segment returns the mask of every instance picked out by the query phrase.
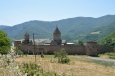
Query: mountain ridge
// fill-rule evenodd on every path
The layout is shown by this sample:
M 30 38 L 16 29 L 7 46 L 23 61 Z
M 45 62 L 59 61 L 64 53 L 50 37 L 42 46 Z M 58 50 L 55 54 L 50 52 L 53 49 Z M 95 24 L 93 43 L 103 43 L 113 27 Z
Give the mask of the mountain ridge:
M 64 38 L 68 40 L 74 39 L 80 36 L 80 35 L 84 35 L 94 29 L 98 27 L 101 27 L 109 24 L 115 21 L 115 15 L 104 15 L 106 16 L 97 17 L 99 18 L 87 17 L 77 17 L 65 19 L 60 20 L 56 21 L 41 21 L 35 20 L 27 21 L 23 23 L 9 27 L 0 29 L 6 32 L 10 38 L 19 39 L 23 38 L 23 37 L 26 32 L 30 32 L 29 33 L 31 36 L 30 38 L 32 38 L 32 32 L 33 33 L 39 34 L 39 37 L 36 38 L 44 38 L 49 37 L 47 38 L 52 38 L 52 34 L 56 27 L 57 25 L 62 34 L 62 38 Z M 71 39 L 68 39 L 69 38 Z

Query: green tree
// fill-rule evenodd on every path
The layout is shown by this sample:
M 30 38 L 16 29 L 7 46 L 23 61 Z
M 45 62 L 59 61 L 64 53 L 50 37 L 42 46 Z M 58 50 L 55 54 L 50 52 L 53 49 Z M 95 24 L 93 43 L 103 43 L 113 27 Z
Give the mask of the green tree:
M 106 37 L 106 38 L 100 41 L 101 46 L 102 45 L 109 46 L 115 46 L 115 44 L 114 40 L 111 39 L 113 38 Z
M 63 48 L 58 51 L 54 52 L 54 58 L 58 57 L 56 58 L 58 58 L 58 62 L 61 63 L 66 63 L 70 62 L 70 59 L 66 56 L 68 55 L 64 48 Z
M 6 33 L 1 30 L 0 31 L 0 53 L 3 54 L 7 54 L 8 52 L 9 50 L 10 52 L 10 39 L 8 38 Z
M 82 45 L 83 46 L 84 45 L 83 42 L 84 41 L 78 40 L 78 45 Z

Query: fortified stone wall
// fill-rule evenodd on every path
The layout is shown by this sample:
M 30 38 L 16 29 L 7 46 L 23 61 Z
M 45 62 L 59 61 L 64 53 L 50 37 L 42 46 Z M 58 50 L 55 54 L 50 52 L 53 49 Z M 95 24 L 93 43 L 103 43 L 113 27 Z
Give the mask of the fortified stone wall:
M 113 52 L 114 51 L 114 47 L 108 46 L 98 46 L 97 52 L 99 53 L 97 54 L 108 52 Z
M 30 44 L 22 44 L 21 50 L 26 54 L 34 54 L 34 46 Z M 35 45 L 35 53 L 37 54 L 39 52 L 38 45 Z
M 86 51 L 85 46 L 81 46 L 73 45 L 75 46 L 71 45 L 73 46 L 65 45 L 59 45 L 61 46 L 57 45 L 35 45 L 35 52 L 36 54 L 40 54 L 41 52 L 41 51 L 45 54 L 52 54 L 55 52 L 53 51 L 58 51 L 62 48 L 64 48 L 67 52 L 69 54 L 76 54 L 85 55 L 86 53 Z M 24 53 L 33 54 L 34 52 L 34 46 L 29 44 L 27 45 L 22 45 L 22 50 Z
M 88 55 L 93 55 L 94 52 L 94 56 L 96 51 L 94 50 L 98 49 L 97 50 L 97 54 L 102 53 L 109 52 L 113 52 L 113 50 L 114 52 L 113 47 L 107 46 L 97 46 L 97 48 L 94 46 L 95 45 L 91 45 L 89 48 L 93 49 L 90 51 L 92 52 L 89 52 L 86 46 L 72 45 L 35 45 L 35 52 L 36 54 L 40 54 L 42 52 L 45 54 L 53 54 L 54 51 L 58 51 L 62 48 L 64 48 L 67 52 L 69 54 L 76 55 L 74 54 L 83 55 L 87 55 L 87 52 L 90 53 Z M 22 44 L 21 50 L 26 54 L 34 54 L 34 45 L 30 44 Z M 19 44 L 17 42 L 15 46 Z M 94 49 L 95 47 L 96 49 Z
M 66 50 L 68 54 L 74 54 L 85 55 L 86 54 L 86 50 L 85 46 L 73 45 L 75 46 L 65 45 L 61 47 L 66 49 L 64 50 Z

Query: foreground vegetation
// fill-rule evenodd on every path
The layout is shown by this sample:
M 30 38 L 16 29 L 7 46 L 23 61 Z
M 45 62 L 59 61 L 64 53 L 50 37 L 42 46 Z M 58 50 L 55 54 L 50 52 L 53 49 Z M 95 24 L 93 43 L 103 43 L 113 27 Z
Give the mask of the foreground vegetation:
M 9 54 L 5 55 L 0 55 L 0 75 L 2 76 L 6 76 L 7 73 L 7 76 L 114 76 L 115 74 L 115 63 L 109 62 L 107 62 L 95 60 L 88 59 L 86 56 L 70 55 L 67 57 L 71 60 L 70 62 L 66 64 L 58 63 L 58 58 L 54 58 L 54 56 L 52 55 L 45 55 L 44 58 L 40 58 L 42 57 L 39 55 L 36 56 L 36 62 L 35 60 L 35 56 L 33 55 L 26 55 L 19 57 L 18 58 L 16 54 L 11 51 Z
M 34 56 L 30 55 L 28 56 L 26 58 L 26 56 L 18 58 L 17 60 L 16 58 L 16 62 L 19 64 L 26 63 L 31 64 L 29 63 L 34 63 L 42 67 L 42 69 L 46 72 L 48 72 L 59 75 L 60 76 L 65 76 L 63 75 L 68 76 L 68 75 L 71 76 L 114 76 L 115 74 L 115 63 L 109 63 L 101 61 L 91 60 L 85 57 L 81 56 L 75 56 L 69 55 L 69 57 L 71 60 L 72 61 L 67 64 L 64 64 L 58 63 L 58 59 L 55 59 L 53 55 L 45 55 L 45 58 L 40 58 L 39 54 L 37 57 L 37 61 L 35 63 Z

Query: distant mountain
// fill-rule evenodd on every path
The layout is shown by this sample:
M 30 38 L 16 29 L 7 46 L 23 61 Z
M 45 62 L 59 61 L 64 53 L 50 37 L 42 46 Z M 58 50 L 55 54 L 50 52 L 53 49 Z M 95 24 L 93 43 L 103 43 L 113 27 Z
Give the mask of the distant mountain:
M 14 38 L 14 36 L 18 34 L 23 28 L 23 26 L 26 24 L 24 23 L 20 24 L 10 27 L 1 29 L 6 32 L 10 38 Z
M 52 36 L 51 30 L 50 31 L 47 29 L 48 28 L 50 27 L 50 25 L 47 26 L 47 24 L 49 24 L 49 22 L 42 22 L 42 21 L 37 21 L 35 20 L 35 21 L 30 21 L 25 23 L 25 24 L 23 25 L 23 27 L 21 27 L 21 31 L 18 32 L 18 34 L 14 36 L 15 39 L 21 39 L 24 38 L 24 36 L 27 31 L 30 34 L 30 38 L 34 37 L 32 35 L 33 35 L 33 32 L 35 34 L 35 38 L 47 38 L 47 37 L 51 37 Z M 44 27 L 44 25 L 47 27 Z M 48 26 L 49 26 L 49 27 Z M 51 29 L 51 28 L 50 29 Z M 19 30 L 20 30 L 20 29 Z
M 36 35 L 36 38 L 52 38 L 53 32 L 55 29 L 57 25 L 60 30 L 62 34 L 62 39 L 67 39 L 69 41 L 71 40 L 84 39 L 83 36 L 85 36 L 89 32 L 93 31 L 92 32 L 94 31 L 95 33 L 96 28 L 100 28 L 100 27 L 104 29 L 106 28 L 104 27 L 114 22 L 115 20 L 115 15 L 105 15 L 107 16 L 98 17 L 100 18 L 84 17 L 78 17 L 65 19 L 57 21 L 39 21 L 35 20 L 26 22 L 10 27 L 6 28 L 2 28 L 3 31 L 7 32 L 9 37 L 12 38 L 16 39 L 20 39 L 24 38 L 24 35 L 27 31 L 30 35 L 30 38 L 32 38 L 32 34 L 34 33 L 39 35 Z
M 0 26 L 0 30 L 6 28 L 10 27 L 11 26 L 1 25 Z

